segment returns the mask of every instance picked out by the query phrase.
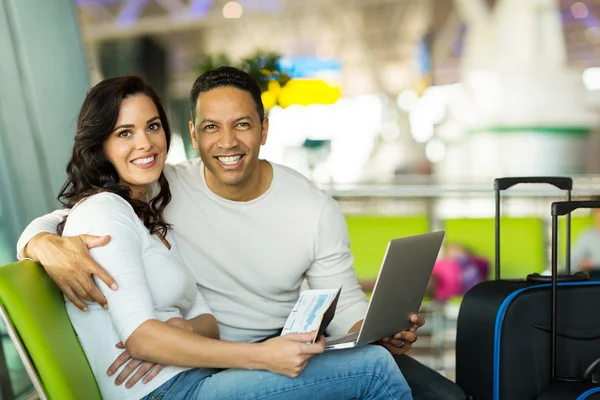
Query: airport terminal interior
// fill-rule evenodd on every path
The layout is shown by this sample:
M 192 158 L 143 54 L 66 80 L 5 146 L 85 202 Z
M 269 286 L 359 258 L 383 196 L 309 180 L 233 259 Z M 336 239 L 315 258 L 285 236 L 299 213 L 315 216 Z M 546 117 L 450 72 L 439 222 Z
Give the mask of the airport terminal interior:
M 564 189 L 545 184 L 520 184 L 502 192 L 498 207 L 494 179 L 510 177 L 555 177 L 572 178 L 572 200 L 590 200 L 600 195 L 600 0 L 29 0 L 0 0 L 0 262 L 0 266 L 17 262 L 16 245 L 22 231 L 33 219 L 62 207 L 56 198 L 65 180 L 65 167 L 71 154 L 77 115 L 87 91 L 103 79 L 124 75 L 141 75 L 153 85 L 166 106 L 173 136 L 167 162 L 173 165 L 199 156 L 189 135 L 189 91 L 198 76 L 223 64 L 243 69 L 259 82 L 269 125 L 268 141 L 260 150 L 260 158 L 292 168 L 317 184 L 338 202 L 347 224 L 356 277 L 369 297 L 391 239 L 444 230 L 447 235 L 436 259 L 420 312 L 426 321 L 408 354 L 451 380 L 457 382 L 457 336 L 463 299 L 487 281 L 493 280 L 499 266 L 502 279 L 524 280 L 529 274 L 549 275 L 554 254 L 560 271 L 586 271 L 592 280 L 599 265 L 589 253 L 578 259 L 578 240 L 591 231 L 600 231 L 600 217 L 585 208 L 575 210 L 557 220 L 557 251 L 552 251 L 552 203 L 568 199 Z M 45 367 L 24 361 L 30 346 L 16 343 L 24 333 L 9 333 L 5 323 L 20 316 L 6 312 L 1 327 L 0 400 L 45 398 L 32 376 Z M 500 210 L 501 247 L 497 258 L 495 218 Z M 19 295 L 35 296 L 33 286 Z

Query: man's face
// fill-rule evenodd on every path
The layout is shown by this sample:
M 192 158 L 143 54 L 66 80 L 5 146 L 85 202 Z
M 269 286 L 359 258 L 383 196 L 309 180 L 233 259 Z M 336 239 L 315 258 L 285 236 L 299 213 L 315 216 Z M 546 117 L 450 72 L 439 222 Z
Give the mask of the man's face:
M 252 175 L 258 172 L 257 166 L 260 148 L 266 141 L 268 129 L 268 120 L 260 121 L 255 102 L 249 92 L 228 86 L 216 88 L 200 94 L 196 104 L 196 121 L 190 121 L 190 132 L 194 146 L 200 152 L 200 156 L 206 168 L 206 178 L 208 183 L 223 186 L 244 186 Z

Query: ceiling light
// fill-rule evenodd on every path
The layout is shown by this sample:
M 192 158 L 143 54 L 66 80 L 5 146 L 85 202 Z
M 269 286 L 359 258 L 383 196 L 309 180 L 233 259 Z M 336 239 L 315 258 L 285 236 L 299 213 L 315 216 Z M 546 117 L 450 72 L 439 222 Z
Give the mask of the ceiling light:
M 578 19 L 582 19 L 587 17 L 589 13 L 588 7 L 582 2 L 575 2 L 571 7 L 571 12 L 574 17 Z
M 224 18 L 231 19 L 236 19 L 241 17 L 243 13 L 243 9 L 242 5 L 237 2 L 233 1 L 226 4 L 225 4 L 222 10 L 223 16 Z

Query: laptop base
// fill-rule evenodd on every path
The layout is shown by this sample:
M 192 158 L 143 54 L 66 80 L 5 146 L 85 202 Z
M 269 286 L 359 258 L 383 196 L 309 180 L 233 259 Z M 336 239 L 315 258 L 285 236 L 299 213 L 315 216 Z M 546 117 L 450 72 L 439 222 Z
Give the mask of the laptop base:
M 330 337 L 326 338 L 325 350 L 330 350 L 352 348 L 357 346 L 358 340 L 359 332 L 354 332 L 342 336 Z

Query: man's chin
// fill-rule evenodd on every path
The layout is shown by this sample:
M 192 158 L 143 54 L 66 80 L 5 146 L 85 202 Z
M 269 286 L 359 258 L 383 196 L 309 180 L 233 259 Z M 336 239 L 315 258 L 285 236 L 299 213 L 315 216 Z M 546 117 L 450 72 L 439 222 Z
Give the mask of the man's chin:
M 217 171 L 211 171 L 209 170 L 211 174 L 213 179 L 220 184 L 226 186 L 237 186 L 243 182 L 243 175 L 244 177 L 243 171 L 236 170 L 232 171 L 229 171 L 221 169 L 217 165 Z
M 223 185 L 226 186 L 233 187 L 241 185 L 243 181 L 241 173 L 240 175 L 232 176 L 224 176 L 218 177 L 219 182 Z

